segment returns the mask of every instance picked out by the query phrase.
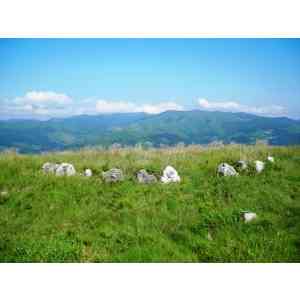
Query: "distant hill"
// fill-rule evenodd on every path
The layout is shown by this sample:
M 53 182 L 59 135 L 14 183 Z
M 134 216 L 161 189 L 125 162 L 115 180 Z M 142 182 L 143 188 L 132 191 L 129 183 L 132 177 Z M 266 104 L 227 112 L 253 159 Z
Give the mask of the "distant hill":
M 155 146 L 166 145 L 174 145 L 181 142 L 188 144 L 208 144 L 215 141 L 231 142 L 247 144 L 254 144 L 258 138 L 266 140 L 272 145 L 287 145 L 300 144 L 300 121 L 284 118 L 269 118 L 243 113 L 211 112 L 195 110 L 196 111 L 169 111 L 156 115 L 141 113 L 130 113 L 90 116 L 84 115 L 61 119 L 52 119 L 47 121 L 27 120 L 16 120 L 0 121 L 0 150 L 11 148 L 17 148 L 20 152 L 29 153 L 37 153 L 43 151 L 74 149 L 86 146 L 93 146 L 97 145 L 108 146 L 116 143 L 124 145 L 146 144 Z

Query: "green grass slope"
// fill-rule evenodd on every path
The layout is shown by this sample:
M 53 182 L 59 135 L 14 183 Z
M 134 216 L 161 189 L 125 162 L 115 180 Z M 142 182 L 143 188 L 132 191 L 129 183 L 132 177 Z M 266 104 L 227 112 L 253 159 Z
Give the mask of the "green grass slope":
M 229 146 L 221 149 L 205 149 L 198 147 L 176 148 L 143 151 L 136 149 L 126 149 L 110 151 L 91 151 L 66 152 L 41 155 L 19 155 L 12 153 L 0 153 L 0 262 L 300 262 L 300 147 Z M 273 154 L 276 160 L 275 164 L 267 164 L 266 170 L 259 174 L 255 174 L 252 169 L 233 178 L 218 177 L 215 172 L 218 164 L 224 161 L 232 163 L 239 159 L 265 159 L 268 154 Z M 182 183 L 165 185 L 159 183 L 151 185 L 143 185 L 136 183 L 134 173 L 143 167 L 159 176 L 168 163 L 175 167 L 182 179 Z M 79 173 L 87 167 L 92 168 L 95 174 L 91 179 L 78 175 L 71 177 L 58 177 L 42 174 L 41 167 L 45 161 L 62 162 L 71 162 Z M 105 184 L 100 177 L 101 172 L 112 167 L 119 167 L 124 171 L 126 178 L 124 182 L 116 184 Z M 239 216 L 243 210 L 249 210 L 257 213 L 258 218 L 250 223 L 244 223 Z

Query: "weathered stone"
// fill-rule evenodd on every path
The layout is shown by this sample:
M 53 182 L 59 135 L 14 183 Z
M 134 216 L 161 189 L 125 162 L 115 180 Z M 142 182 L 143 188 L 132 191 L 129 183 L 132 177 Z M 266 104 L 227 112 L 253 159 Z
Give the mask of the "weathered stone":
M 239 160 L 237 163 L 238 168 L 241 170 L 246 170 L 248 166 L 246 161 L 242 160 Z
M 210 232 L 208 232 L 207 234 L 207 238 L 210 242 L 211 241 L 213 240 L 212 236 Z
M 145 170 L 144 169 L 140 170 L 137 174 L 137 179 L 139 183 L 144 183 L 148 184 L 157 182 L 157 178 L 152 174 L 147 174 L 149 173 Z
M 122 181 L 124 178 L 122 171 L 122 170 L 115 168 L 113 168 L 108 171 L 104 172 L 102 172 L 102 176 L 105 182 L 107 183 L 111 182 L 115 182 Z
M 163 172 L 163 176 L 161 178 L 161 182 L 164 183 L 176 182 L 180 182 L 180 177 L 175 169 L 171 166 L 167 166 L 164 170 Z
M 223 176 L 237 176 L 238 174 L 236 170 L 230 165 L 226 163 L 221 163 L 218 167 L 217 171 L 218 173 L 219 174 Z
M 256 213 L 246 211 L 242 213 L 242 216 L 245 223 L 247 223 L 252 221 L 257 218 L 257 217 Z
M 267 159 L 269 162 L 274 163 L 275 162 L 274 157 L 270 156 L 268 156 Z
M 55 173 L 56 170 L 59 166 L 59 164 L 47 162 L 43 164 L 42 169 L 45 173 Z
M 254 160 L 255 166 L 255 170 L 256 168 L 257 173 L 261 173 L 263 170 L 265 166 L 265 163 L 261 161 L 256 160 L 255 162 Z
M 6 190 L 0 192 L 0 194 L 1 197 L 8 197 L 9 193 L 8 195 L 8 191 L 4 191 Z
M 59 165 L 55 172 L 56 176 L 62 176 L 66 175 L 67 176 L 71 176 L 76 174 L 76 171 L 73 165 L 68 163 L 63 163 Z
M 87 177 L 91 177 L 92 175 L 92 170 L 90 169 L 85 169 L 84 174 L 83 175 Z

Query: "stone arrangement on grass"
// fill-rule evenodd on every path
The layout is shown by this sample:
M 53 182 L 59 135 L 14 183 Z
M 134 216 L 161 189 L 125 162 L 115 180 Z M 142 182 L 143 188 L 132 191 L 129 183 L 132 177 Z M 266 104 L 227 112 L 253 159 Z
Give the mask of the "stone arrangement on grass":
M 76 174 L 76 171 L 73 165 L 69 163 L 55 163 L 47 162 L 43 164 L 42 169 L 44 173 L 51 173 L 57 176 L 71 176 Z M 119 182 L 124 180 L 124 176 L 122 170 L 117 168 L 113 168 L 105 172 L 102 172 L 102 177 L 105 183 L 114 183 Z M 176 169 L 172 166 L 168 166 L 163 170 L 163 174 L 160 180 L 163 184 L 170 183 L 177 183 L 181 181 L 181 179 Z M 146 184 L 157 183 L 157 179 L 155 175 L 149 173 L 144 169 L 140 169 L 136 174 L 136 178 L 138 183 Z M 234 167 L 227 163 L 223 162 L 217 166 L 217 174 L 224 176 L 238 176 L 239 174 Z M 249 211 L 244 211 L 240 214 L 244 222 L 247 223 L 251 222 L 257 218 L 256 213 Z M 265 168 L 266 163 L 255 159 L 254 163 L 255 169 L 257 173 L 261 173 Z M 243 160 L 240 160 L 236 163 L 237 169 L 243 171 L 248 169 L 248 162 Z M 91 169 L 85 169 L 81 175 L 88 177 L 92 177 L 93 173 Z M 274 164 L 275 160 L 274 157 L 268 155 L 267 161 Z M 0 196 L 5 197 L 6 196 L 6 192 L 2 191 Z M 213 240 L 209 232 L 208 239 Z
M 76 174 L 75 168 L 72 164 L 68 163 L 55 163 L 47 162 L 43 164 L 42 169 L 45 173 L 52 173 L 58 176 L 71 176 Z M 163 174 L 159 180 L 163 183 L 181 182 L 180 176 L 175 168 L 171 166 L 168 166 L 163 170 Z M 124 176 L 122 170 L 115 168 L 113 168 L 105 172 L 102 172 L 102 178 L 106 183 L 124 181 Z M 145 184 L 155 183 L 158 181 L 155 175 L 149 173 L 144 169 L 140 169 L 136 174 L 136 178 L 138 183 L 147 183 Z M 217 174 L 223 176 L 238 176 L 239 174 L 234 167 L 227 163 L 223 162 L 217 166 Z M 254 163 L 255 169 L 257 173 L 261 173 L 265 168 L 266 163 L 255 159 Z M 238 170 L 243 171 L 248 169 L 248 162 L 242 160 L 238 160 L 235 165 L 237 166 Z M 92 177 L 93 173 L 91 169 L 85 169 L 81 175 L 88 177 Z M 267 160 L 272 163 L 275 163 L 274 157 L 268 155 Z

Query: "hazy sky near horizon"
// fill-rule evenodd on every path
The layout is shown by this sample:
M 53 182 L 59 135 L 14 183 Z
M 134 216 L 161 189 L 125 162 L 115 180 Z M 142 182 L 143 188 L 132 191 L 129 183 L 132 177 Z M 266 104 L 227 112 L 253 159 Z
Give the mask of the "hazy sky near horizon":
M 36 118 L 59 117 L 74 115 L 122 112 L 138 112 L 157 113 L 167 110 L 185 110 L 194 109 L 228 111 L 240 111 L 269 116 L 287 116 L 300 119 L 300 39 L 145 39 L 0 39 L 0 118 Z

